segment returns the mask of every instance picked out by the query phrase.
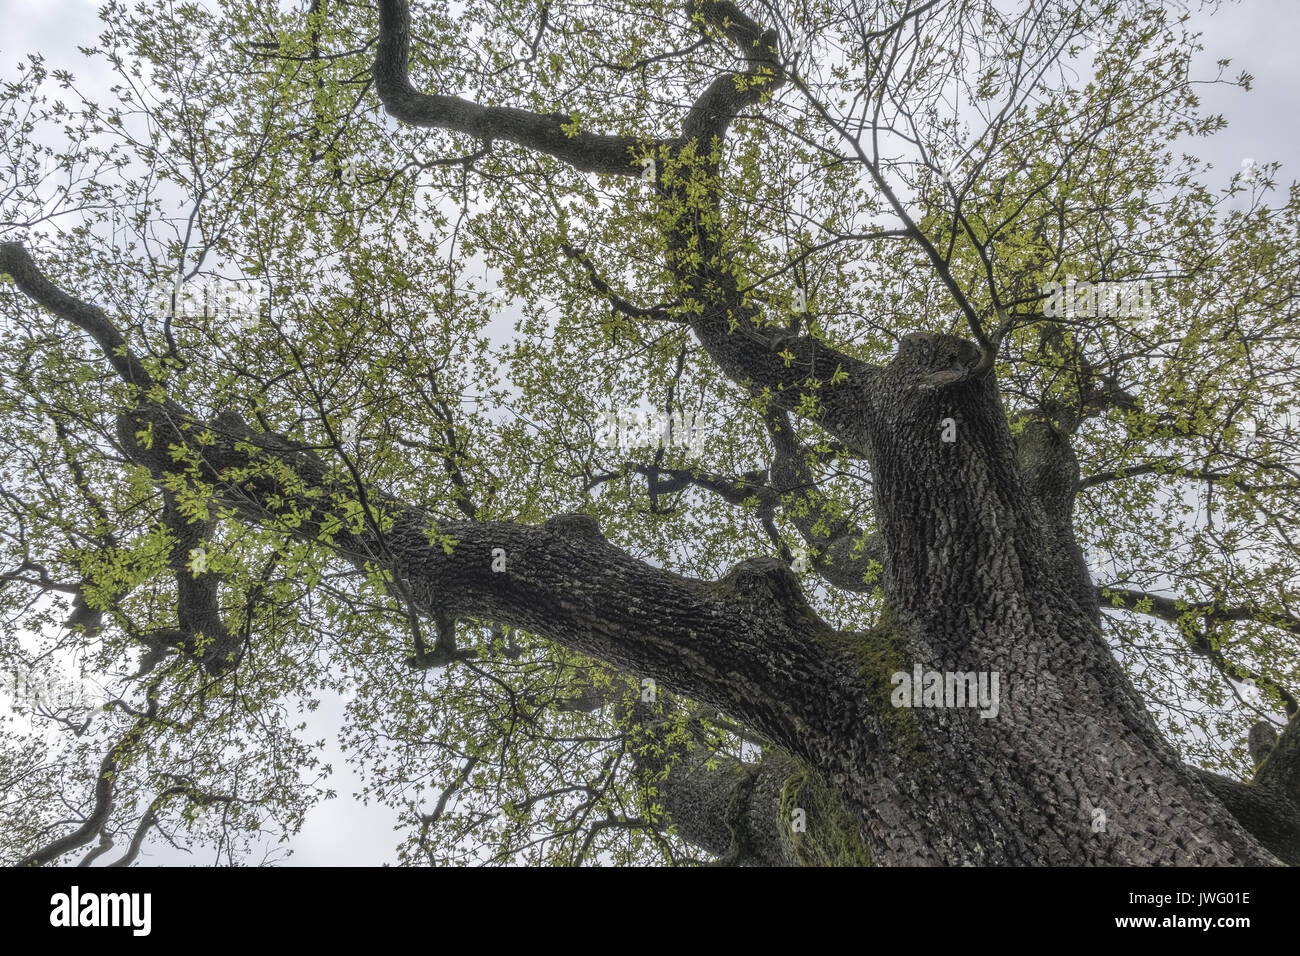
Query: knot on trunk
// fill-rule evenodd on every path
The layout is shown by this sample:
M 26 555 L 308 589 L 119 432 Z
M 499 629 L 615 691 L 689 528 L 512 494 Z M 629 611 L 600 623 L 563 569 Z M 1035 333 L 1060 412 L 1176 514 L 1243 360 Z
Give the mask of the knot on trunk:
M 1040 416 L 1032 415 L 1020 418 L 1021 431 L 1015 438 L 1015 449 L 1018 469 L 1029 491 L 1042 501 L 1054 519 L 1068 521 L 1079 476 L 1078 462 L 1068 441 L 1054 426 L 1052 422 Z
M 555 534 L 566 537 L 594 539 L 603 541 L 604 537 L 597 519 L 590 515 L 579 513 L 567 513 L 554 516 L 544 522 L 543 527 Z
M 1258 721 L 1249 729 L 1248 740 L 1249 751 L 1256 767 L 1263 763 L 1275 747 L 1278 739 L 1278 733 L 1268 721 Z
M 717 583 L 717 588 L 727 598 L 747 605 L 768 615 L 774 615 L 784 626 L 800 630 L 810 627 L 824 627 L 824 624 L 805 599 L 796 573 L 778 558 L 769 556 L 744 560 L 735 565 Z
M 769 556 L 743 560 L 733 566 L 718 584 L 739 596 L 751 595 L 777 600 L 793 596 L 803 599 L 796 574 L 778 558 Z
M 976 345 L 964 339 L 943 333 L 913 332 L 901 338 L 893 364 L 913 372 L 922 386 L 939 387 L 957 384 L 970 379 L 980 363 L 981 353 Z

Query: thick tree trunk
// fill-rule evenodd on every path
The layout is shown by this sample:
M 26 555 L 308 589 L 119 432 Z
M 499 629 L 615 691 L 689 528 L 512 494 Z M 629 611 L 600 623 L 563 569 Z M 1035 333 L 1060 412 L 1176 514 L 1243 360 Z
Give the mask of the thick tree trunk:
M 862 437 L 872 461 L 878 519 L 885 544 L 885 588 L 898 615 L 892 634 L 861 645 L 867 681 L 883 696 L 892 671 L 997 672 L 1002 696 L 996 716 L 983 718 L 972 708 L 897 709 L 872 754 L 849 746 L 813 759 L 841 764 L 832 777 L 863 818 L 876 859 L 885 863 L 1250 863 L 1271 858 L 1216 803 L 1165 743 L 1106 645 L 1080 585 L 1077 549 L 1062 547 L 1042 502 L 1026 490 L 993 377 L 966 377 L 979 353 L 955 338 L 909 335 L 878 385 L 886 400 L 871 403 Z M 955 426 L 955 441 L 944 442 L 944 425 Z

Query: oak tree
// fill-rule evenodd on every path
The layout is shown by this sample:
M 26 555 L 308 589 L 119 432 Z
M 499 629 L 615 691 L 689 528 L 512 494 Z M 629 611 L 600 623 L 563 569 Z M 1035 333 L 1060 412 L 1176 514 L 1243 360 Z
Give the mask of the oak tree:
M 1218 192 L 1189 144 L 1225 125 L 1199 110 L 1196 82 L 1251 82 L 1199 75 L 1196 37 L 1180 4 L 1114 0 L 634 0 L 499 0 L 183 4 L 105 4 L 94 60 L 117 73 L 106 103 L 35 55 L 5 88 L 1 377 L 0 661 L 21 717 L 0 733 L 0 857 L 9 863 L 133 862 L 150 839 L 211 848 L 232 863 L 298 829 L 329 781 L 304 715 L 326 700 L 347 702 L 340 738 L 364 775 L 364 794 L 401 811 L 401 862 L 844 864 L 1232 864 L 1300 861 L 1300 733 L 1295 730 L 1299 590 L 1296 266 L 1300 194 L 1277 195 L 1276 165 L 1248 163 Z M 947 676 L 978 678 L 996 700 L 959 700 Z M 77 673 L 93 693 L 53 694 Z

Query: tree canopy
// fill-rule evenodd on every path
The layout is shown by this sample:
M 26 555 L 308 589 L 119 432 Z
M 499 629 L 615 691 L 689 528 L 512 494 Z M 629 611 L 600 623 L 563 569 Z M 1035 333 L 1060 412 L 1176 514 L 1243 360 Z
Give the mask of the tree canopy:
M 1226 124 L 1198 107 L 1197 83 L 1251 83 L 1225 61 L 1206 77 L 1179 4 L 1010 0 L 313 2 L 105 3 L 95 57 L 115 69 L 115 86 L 93 91 L 35 55 L 3 85 L 0 286 L 0 670 L 20 707 L 0 735 L 0 861 L 130 863 L 153 838 L 211 848 L 235 863 L 295 832 L 331 782 L 303 718 L 325 699 L 347 701 L 341 738 L 374 799 L 402 812 L 397 859 L 405 863 L 885 862 L 1158 860 L 1135 802 L 1111 804 L 1132 780 L 1183 785 L 1168 860 L 1300 859 L 1300 761 L 1291 735 L 1300 619 L 1297 261 L 1300 194 L 1264 162 L 1215 191 L 1193 144 Z M 1069 784 L 1013 778 L 1044 800 L 1087 799 L 1070 836 L 1011 785 L 959 792 L 960 780 L 988 779 L 990 755 L 1050 740 L 1063 767 L 1082 766 L 1088 721 L 1131 742 Z M 1008 718 L 966 723 L 889 706 L 889 675 L 932 663 L 1002 672 Z M 880 808 L 916 767 L 973 821 L 944 840 Z M 959 773 L 935 748 L 1007 733 Z M 84 682 L 86 700 L 48 692 L 56 680 Z

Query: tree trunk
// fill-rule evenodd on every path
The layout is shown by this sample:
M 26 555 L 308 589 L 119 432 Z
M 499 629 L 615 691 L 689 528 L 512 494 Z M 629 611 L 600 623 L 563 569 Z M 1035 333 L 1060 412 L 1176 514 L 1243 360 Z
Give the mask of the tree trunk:
M 843 747 L 816 757 L 839 765 L 831 777 L 862 816 L 875 857 L 883 863 L 1261 863 L 1271 856 L 1222 811 L 1166 744 L 1104 641 L 1081 581 L 1087 579 L 1076 547 L 1063 547 L 1042 501 L 1026 489 L 993 377 L 969 378 L 961 371 L 979 360 L 974 347 L 946 336 L 909 335 L 880 384 L 885 400 L 870 404 L 871 426 L 862 435 L 872 461 L 878 519 L 885 544 L 885 588 L 898 617 L 892 634 L 861 645 L 864 673 L 880 698 L 893 671 L 997 672 L 1001 693 L 997 715 L 985 718 L 969 707 L 896 709 L 875 749 Z

